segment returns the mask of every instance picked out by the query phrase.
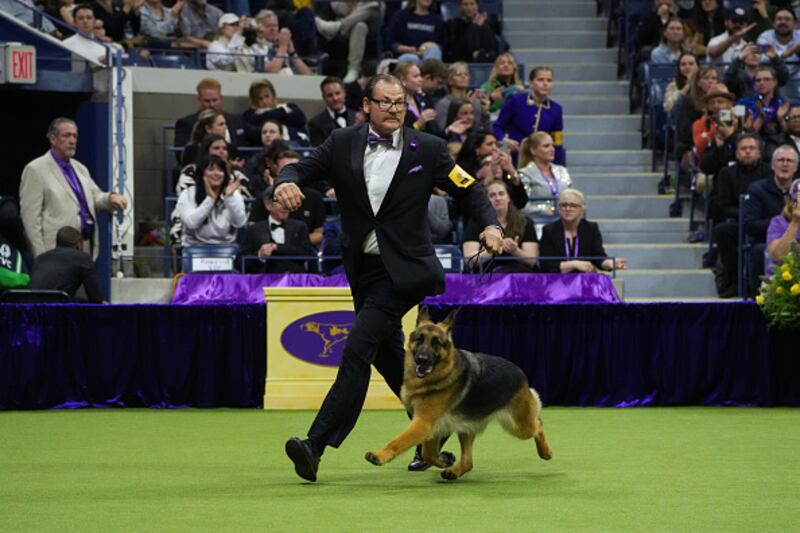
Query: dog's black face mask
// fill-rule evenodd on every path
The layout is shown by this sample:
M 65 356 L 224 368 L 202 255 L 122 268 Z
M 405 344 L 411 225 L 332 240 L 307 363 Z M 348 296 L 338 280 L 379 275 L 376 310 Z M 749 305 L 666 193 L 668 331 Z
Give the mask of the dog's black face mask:
M 413 356 L 415 367 L 415 373 L 418 378 L 423 378 L 430 374 L 438 363 L 444 358 L 451 348 L 451 343 L 447 332 L 440 328 L 432 324 L 427 324 L 417 328 L 410 336 L 409 341 L 409 348 Z

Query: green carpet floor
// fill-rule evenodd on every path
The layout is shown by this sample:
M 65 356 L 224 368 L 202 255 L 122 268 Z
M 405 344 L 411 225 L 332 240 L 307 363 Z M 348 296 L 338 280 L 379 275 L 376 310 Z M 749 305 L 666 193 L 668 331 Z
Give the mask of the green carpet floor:
M 696 532 L 721 531 L 800 531 L 800 409 L 672 408 L 599 409 L 549 408 L 544 410 L 545 429 L 555 457 L 548 463 L 537 458 L 533 441 L 518 441 L 493 425 L 475 443 L 475 470 L 453 484 L 440 481 L 437 471 L 410 473 L 405 470 L 410 453 L 379 469 L 363 460 L 364 451 L 381 447 L 406 424 L 402 412 L 366 412 L 342 448 L 325 453 L 317 485 L 300 482 L 282 451 L 285 438 L 305 433 L 313 412 L 265 412 L 257 410 L 92 410 L 0 413 L 0 531 L 208 531 L 388 532 L 657 531 Z M 445 447 L 457 452 L 455 441 Z

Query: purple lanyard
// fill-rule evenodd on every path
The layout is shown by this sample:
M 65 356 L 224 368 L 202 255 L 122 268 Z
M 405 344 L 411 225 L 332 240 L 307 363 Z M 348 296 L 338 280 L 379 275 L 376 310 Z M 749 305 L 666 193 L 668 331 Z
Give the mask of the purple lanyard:
M 542 174 L 545 178 L 545 179 L 550 189 L 552 197 L 558 197 L 560 189 L 559 185 L 555 177 L 549 176 L 543 172 Z
M 407 106 L 408 111 L 417 119 L 419 119 L 420 115 L 420 113 L 417 113 L 411 105 L 410 101 Z M 420 110 L 420 112 L 424 109 L 421 102 L 417 95 L 413 95 L 412 97 Z
M 569 238 L 565 235 L 564 239 L 565 243 L 565 253 L 566 257 L 577 257 L 579 248 L 579 238 L 577 234 L 576 235 L 573 242 L 574 244 L 573 253 L 570 253 Z

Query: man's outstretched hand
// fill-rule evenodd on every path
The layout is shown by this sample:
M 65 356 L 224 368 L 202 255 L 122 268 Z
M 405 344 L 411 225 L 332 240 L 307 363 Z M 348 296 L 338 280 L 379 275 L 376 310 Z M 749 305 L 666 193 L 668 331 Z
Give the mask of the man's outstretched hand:
M 291 212 L 295 211 L 299 209 L 305 197 L 300 188 L 294 183 L 286 182 L 279 185 L 273 192 L 273 198 L 278 202 L 286 209 Z
M 502 234 L 499 228 L 493 226 L 489 226 L 480 235 L 480 240 L 485 246 L 488 252 L 495 255 L 502 253 L 503 249 L 503 239 Z

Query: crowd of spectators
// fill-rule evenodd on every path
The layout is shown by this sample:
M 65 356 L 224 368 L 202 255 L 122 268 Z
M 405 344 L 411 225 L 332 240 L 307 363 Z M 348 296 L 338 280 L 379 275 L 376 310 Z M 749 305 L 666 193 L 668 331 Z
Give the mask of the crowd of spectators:
M 242 269 L 261 272 L 304 271 L 312 262 L 289 260 L 282 268 L 267 258 L 313 254 L 336 247 L 323 239 L 337 234 L 335 191 L 323 183 L 318 188 L 303 190 L 306 199 L 301 209 L 290 214 L 270 200 L 271 184 L 283 166 L 298 161 L 300 153 L 324 142 L 333 130 L 365 122 L 364 87 L 374 73 L 393 73 L 403 82 L 408 98 L 387 106 L 405 111 L 405 126 L 447 139 L 452 157 L 482 183 L 506 231 L 505 246 L 497 268 L 507 272 L 538 272 L 538 239 L 546 223 L 562 225 L 565 219 L 558 217 L 561 193 L 572 186 L 566 166 L 561 106 L 550 98 L 554 81 L 552 67 L 532 67 L 526 84 L 512 53 L 506 52 L 496 31 L 498 22 L 482 11 L 478 0 L 459 0 L 457 16 L 445 20 L 434 0 L 412 0 L 393 12 L 380 2 L 335 2 L 318 8 L 305 3 L 269 0 L 243 8 L 248 2 L 215 3 L 204 0 L 112 0 L 85 3 L 62 2 L 46 12 L 67 24 L 50 29 L 81 56 L 103 63 L 107 44 L 135 53 L 204 49 L 202 68 L 213 70 L 299 75 L 310 74 L 319 54 L 347 42 L 347 60 L 343 78 L 328 76 L 320 84 L 320 95 L 326 109 L 309 119 L 296 103 L 280 100 L 273 84 L 267 78 L 251 82 L 248 110 L 225 108 L 221 83 L 210 75 L 197 84 L 197 111 L 176 119 L 174 145 L 183 149 L 177 155 L 170 240 L 176 250 L 188 245 L 238 244 L 241 258 L 252 255 L 261 260 Z M 429 226 L 436 242 L 459 245 L 465 255 L 476 255 L 479 247 L 472 223 L 442 191 L 434 190 L 429 203 Z M 383 27 L 386 57 L 380 62 L 365 60 L 366 41 Z M 472 80 L 469 62 L 494 62 L 489 79 Z M 124 208 L 125 198 L 119 198 L 98 208 Z
M 687 183 L 690 176 L 697 192 L 707 190 L 707 217 L 711 220 L 710 247 L 707 262 L 714 269 L 718 294 L 723 298 L 739 294 L 739 272 L 746 266 L 745 292 L 750 295 L 755 293 L 764 270 L 764 249 L 770 220 L 779 215 L 787 204 L 783 199 L 797 171 L 797 162 L 800 151 L 800 107 L 796 107 L 800 80 L 800 33 L 795 12 L 789 4 L 757 0 L 748 8 L 732 5 L 726 10 L 718 0 L 699 0 L 692 10 L 684 10 L 670 0 L 656 0 L 653 12 L 641 18 L 637 35 L 641 46 L 637 60 L 675 65 L 675 79 L 664 90 L 663 107 L 675 128 L 674 156 L 678 163 L 676 186 Z M 660 43 L 652 40 L 653 34 L 661 34 Z M 780 219 L 791 220 L 791 210 Z M 782 236 L 786 225 L 778 224 Z M 746 263 L 739 265 L 740 253 Z

